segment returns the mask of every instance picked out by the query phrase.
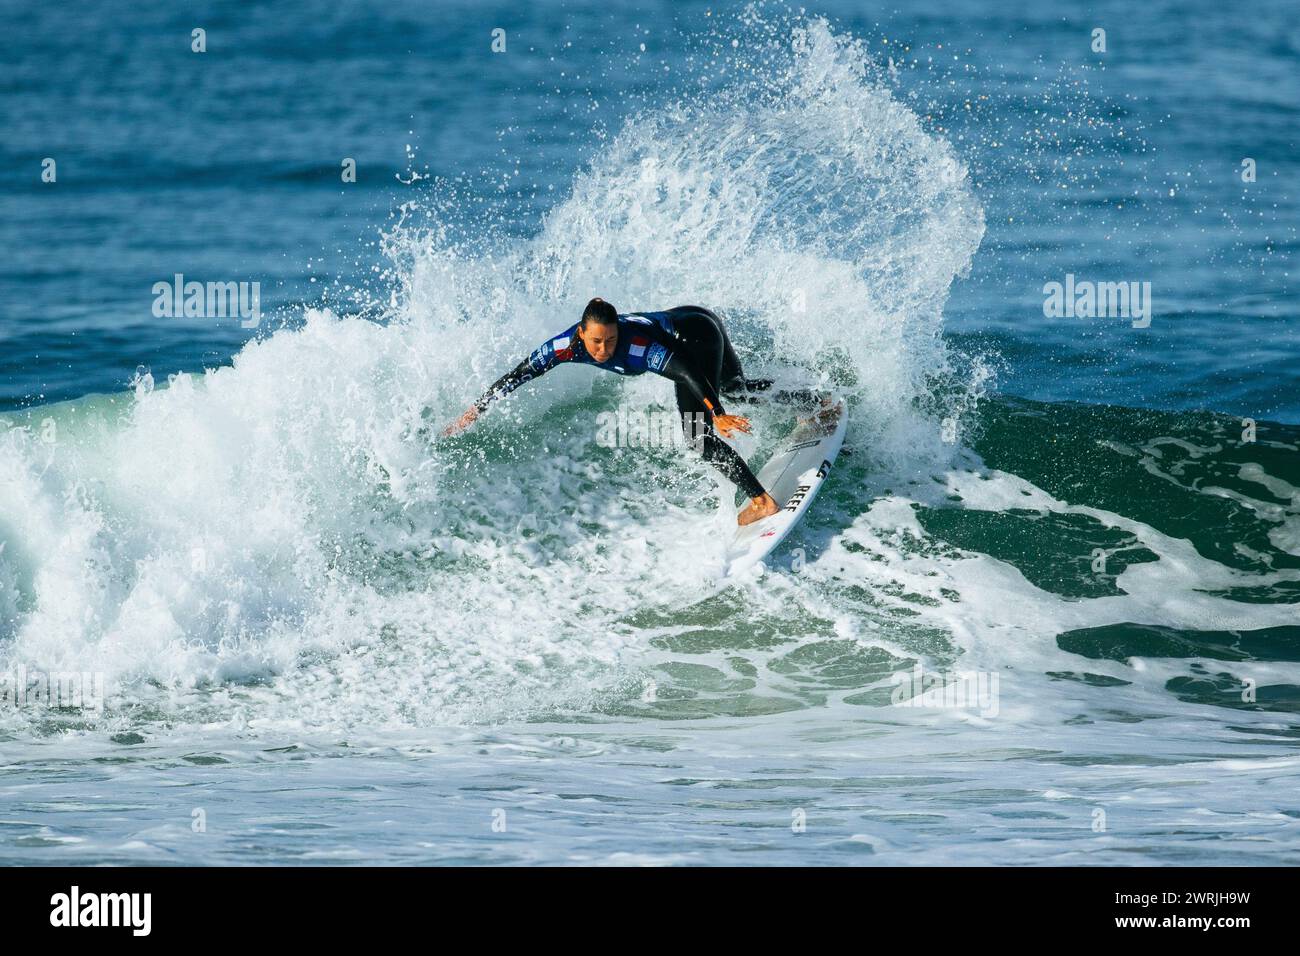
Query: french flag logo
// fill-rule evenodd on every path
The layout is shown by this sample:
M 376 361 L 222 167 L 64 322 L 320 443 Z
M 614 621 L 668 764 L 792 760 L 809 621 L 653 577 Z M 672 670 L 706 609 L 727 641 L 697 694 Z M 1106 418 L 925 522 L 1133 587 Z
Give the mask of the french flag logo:
M 634 336 L 631 340 L 631 345 L 629 351 L 630 356 L 636 358 L 643 357 L 650 342 L 649 338 Z

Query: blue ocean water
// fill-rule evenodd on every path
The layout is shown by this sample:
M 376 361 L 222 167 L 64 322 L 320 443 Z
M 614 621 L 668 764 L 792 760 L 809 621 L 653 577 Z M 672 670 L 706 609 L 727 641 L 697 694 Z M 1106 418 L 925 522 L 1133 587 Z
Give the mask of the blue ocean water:
M 448 178 L 477 198 L 502 199 L 495 212 L 500 228 L 527 235 L 567 193 L 576 173 L 635 109 L 673 103 L 675 91 L 711 83 L 690 43 L 736 9 L 699 2 L 642 8 L 604 5 L 419 4 L 400 2 L 353 8 L 321 3 L 249 11 L 235 2 L 185 10 L 162 4 L 98 4 L 82 9 L 28 9 L 2 43 L 5 135 L 2 295 L 6 304 L 2 401 L 10 407 L 123 388 L 139 364 L 172 373 L 226 362 L 247 335 L 234 324 L 155 320 L 151 285 L 178 272 L 202 280 L 260 280 L 268 312 L 324 300 L 335 285 L 367 285 L 373 267 L 386 265 L 373 240 L 395 206 L 422 195 L 408 172 Z M 875 61 L 895 60 L 898 97 L 953 143 L 987 214 L 988 230 L 968 280 L 953 286 L 946 329 L 1003 354 L 1002 386 L 1024 396 L 1170 408 L 1203 408 L 1296 422 L 1294 257 L 1296 246 L 1295 28 L 1279 3 L 1251 3 L 1252 16 L 1221 5 L 1035 5 L 1033 12 L 954 3 L 921 3 L 903 15 L 832 2 L 816 12 L 865 42 Z M 1118 322 L 1061 322 L 1043 318 L 1041 286 L 1070 272 L 1104 281 L 1151 280 L 1160 320 L 1137 336 Z M 200 25 L 213 37 L 208 54 L 191 53 L 189 34 Z M 40 161 L 49 155 L 61 163 L 57 186 L 40 182 Z M 338 165 L 348 155 L 359 162 L 357 183 L 343 186 Z M 1106 54 L 1091 53 L 1091 30 L 1108 27 Z M 491 30 L 506 29 L 507 53 L 491 55 Z M 1242 159 L 1257 160 L 1256 182 L 1240 181 Z
M 1257 863 L 1297 861 L 1300 673 L 1300 320 L 1294 288 L 1300 30 L 1288 4 L 848 4 L 394 3 L 2 5 L 0 105 L 0 675 L 99 674 L 108 689 L 103 708 L 5 704 L 0 714 L 0 860 L 11 863 L 101 862 L 844 863 Z M 725 589 L 716 578 L 731 497 L 710 472 L 670 451 L 607 450 L 593 441 L 592 417 L 623 402 L 664 405 L 663 383 L 550 375 L 450 444 L 432 436 L 482 388 L 599 293 L 629 311 L 700 301 L 723 312 L 751 369 L 829 382 L 851 398 L 850 450 L 802 527 L 761 577 Z M 1070 281 L 1151 283 L 1150 317 L 1048 317 L 1043 287 Z M 156 283 L 259 283 L 260 318 L 158 316 Z M 997 677 L 995 701 L 899 704 L 897 676 L 916 669 Z M 770 452 L 790 417 L 759 409 L 751 458 Z

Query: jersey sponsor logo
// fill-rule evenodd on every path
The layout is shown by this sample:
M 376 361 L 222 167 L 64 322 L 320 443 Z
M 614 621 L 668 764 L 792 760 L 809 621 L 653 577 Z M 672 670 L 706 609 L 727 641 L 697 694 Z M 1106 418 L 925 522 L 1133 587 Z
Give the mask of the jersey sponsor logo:
M 646 366 L 653 371 L 661 371 L 670 356 L 670 352 L 661 344 L 656 343 L 650 346 L 646 355 Z
M 572 337 L 564 335 L 545 342 L 531 353 L 528 361 L 533 370 L 539 373 L 544 373 L 555 361 L 570 361 L 573 356 L 573 350 L 571 346 Z

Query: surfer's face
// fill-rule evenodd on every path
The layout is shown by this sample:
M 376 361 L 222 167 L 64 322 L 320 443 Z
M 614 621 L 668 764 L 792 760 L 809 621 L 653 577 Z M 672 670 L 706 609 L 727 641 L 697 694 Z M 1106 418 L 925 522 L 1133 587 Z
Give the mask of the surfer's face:
M 618 324 L 603 324 L 596 322 L 589 322 L 585 328 L 579 329 L 578 334 L 586 350 L 596 362 L 603 363 L 609 360 L 613 355 L 617 346 L 618 338 Z

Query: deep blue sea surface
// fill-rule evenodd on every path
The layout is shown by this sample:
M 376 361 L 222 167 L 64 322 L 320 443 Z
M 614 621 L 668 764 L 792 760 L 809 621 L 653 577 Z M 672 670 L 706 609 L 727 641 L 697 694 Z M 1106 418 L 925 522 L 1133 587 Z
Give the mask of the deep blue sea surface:
M 0 861 L 8 863 L 1297 863 L 1300 852 L 1300 314 L 1294 278 L 1300 210 L 1300 24 L 1290 3 L 817 3 L 335 2 L 26 4 L 3 0 L 0 63 L 0 673 L 8 687 L 62 673 L 103 678 L 103 707 L 0 703 Z M 541 340 L 571 324 L 593 294 L 631 312 L 699 302 L 723 313 L 750 370 L 836 388 L 851 401 L 849 448 L 808 517 L 759 577 L 726 587 L 718 578 L 732 489 L 679 451 L 608 449 L 595 441 L 594 417 L 621 404 L 666 406 L 665 382 L 557 371 L 503 403 L 464 437 L 441 442 L 436 430 Z M 159 315 L 157 286 L 178 276 L 200 283 L 258 283 L 259 315 Z M 1043 304 L 1052 283 L 1132 283 L 1150 290 L 1149 315 L 1049 316 Z M 996 698 L 965 705 L 896 692 L 915 671 L 996 679 Z M 792 423 L 788 411 L 759 407 L 746 456 L 763 459 Z

